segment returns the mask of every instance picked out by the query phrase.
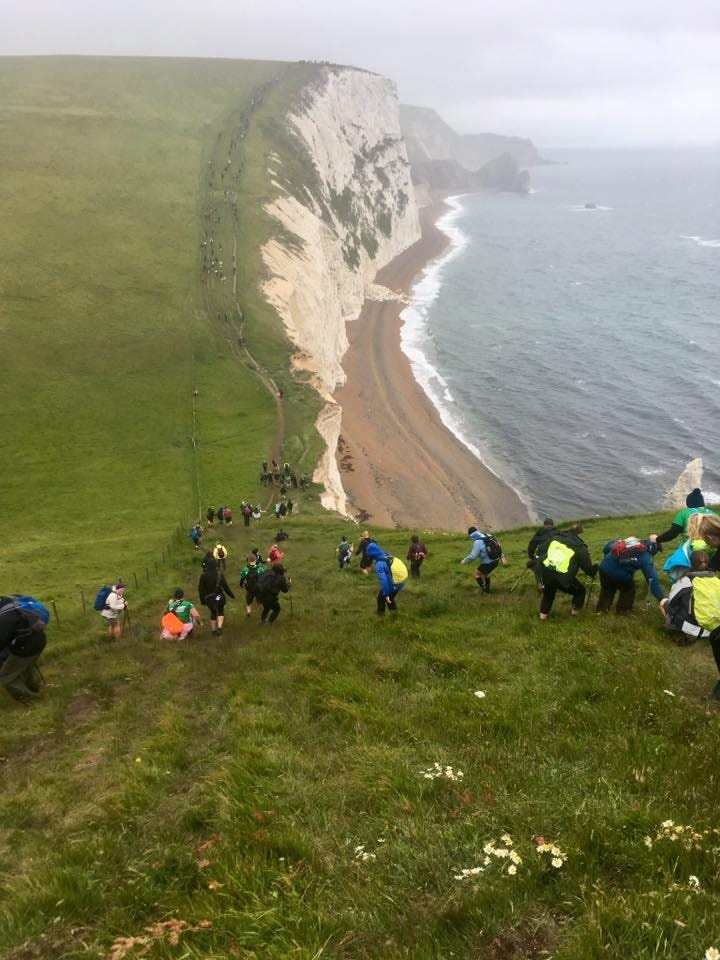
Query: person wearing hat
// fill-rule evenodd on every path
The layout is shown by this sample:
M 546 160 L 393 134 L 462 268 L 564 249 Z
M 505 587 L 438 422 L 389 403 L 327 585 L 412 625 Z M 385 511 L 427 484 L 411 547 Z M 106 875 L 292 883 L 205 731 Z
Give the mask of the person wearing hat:
M 179 623 L 170 623 L 171 617 L 167 622 L 163 616 L 163 630 L 160 639 L 185 639 L 192 631 L 195 625 L 202 626 L 201 616 L 191 601 L 184 598 L 184 591 L 179 588 L 174 591 L 174 597 L 168 601 L 165 614 L 173 614 Z M 178 631 L 178 624 L 182 625 Z
M 616 614 L 629 614 L 633 608 L 636 590 L 633 576 L 638 570 L 642 572 L 654 597 L 661 603 L 665 597 L 653 559 L 658 549 L 657 538 L 653 535 L 647 540 L 642 541 L 635 537 L 609 541 L 603 549 L 604 556 L 599 566 L 600 591 L 596 611 L 599 614 L 610 612 L 617 592 L 618 598 L 616 609 Z
M 4 687 L 10 696 L 23 703 L 38 698 L 42 679 L 36 664 L 46 645 L 45 629 L 49 621 L 49 610 L 32 597 L 18 596 L 7 597 L 3 596 L 0 601 L 0 685 Z
M 121 634 L 120 615 L 127 609 L 127 602 L 124 596 L 126 586 L 123 581 L 118 581 L 112 588 L 105 601 L 105 605 L 102 611 L 102 615 L 108 623 L 109 635 L 109 640 L 115 640 L 120 638 Z

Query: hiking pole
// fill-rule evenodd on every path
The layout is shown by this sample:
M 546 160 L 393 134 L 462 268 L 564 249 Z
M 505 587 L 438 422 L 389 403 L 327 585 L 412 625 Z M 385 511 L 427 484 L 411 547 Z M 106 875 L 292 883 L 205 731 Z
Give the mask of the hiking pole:
M 512 594 L 527 574 L 529 568 L 527 566 L 516 580 L 512 586 L 510 590 L 510 594 Z
M 597 574 L 592 576 L 590 588 L 586 602 L 585 607 L 589 608 L 592 595 Z

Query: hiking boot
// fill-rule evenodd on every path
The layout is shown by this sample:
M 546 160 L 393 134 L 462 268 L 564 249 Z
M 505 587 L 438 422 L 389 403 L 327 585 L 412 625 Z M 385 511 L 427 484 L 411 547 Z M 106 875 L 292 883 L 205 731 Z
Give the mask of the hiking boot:
M 222 628 L 218 628 L 215 632 L 216 636 L 222 636 Z
M 539 615 L 540 620 L 547 620 L 549 616 L 549 614 L 543 613 L 541 612 Z

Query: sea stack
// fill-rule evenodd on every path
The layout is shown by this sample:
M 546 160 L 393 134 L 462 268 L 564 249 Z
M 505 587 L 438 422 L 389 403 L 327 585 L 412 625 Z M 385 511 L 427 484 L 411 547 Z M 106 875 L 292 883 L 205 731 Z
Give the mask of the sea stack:
M 702 487 L 703 467 L 703 462 L 701 458 L 695 458 L 688 463 L 666 496 L 664 502 L 664 507 L 671 510 L 682 509 L 686 505 L 685 501 L 688 493 L 694 489 Z

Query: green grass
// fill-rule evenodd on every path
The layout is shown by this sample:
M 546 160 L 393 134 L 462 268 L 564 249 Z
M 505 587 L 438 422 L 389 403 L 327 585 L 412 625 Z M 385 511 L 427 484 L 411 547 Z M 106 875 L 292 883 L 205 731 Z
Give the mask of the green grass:
M 0 60 L 0 204 L 4 212 L 0 246 L 0 329 L 3 335 L 3 398 L 1 427 L 6 446 L 3 501 L 9 523 L 0 552 L 8 590 L 29 590 L 59 597 L 153 562 L 180 520 L 187 521 L 208 503 L 239 502 L 277 437 L 275 406 L 252 364 L 237 349 L 234 302 L 247 311 L 251 341 L 263 337 L 259 359 L 287 389 L 288 412 L 284 425 L 285 454 L 305 470 L 313 464 L 319 441 L 312 426 L 317 405 L 306 386 L 288 384 L 289 346 L 276 316 L 259 302 L 259 246 L 272 228 L 260 205 L 270 190 L 265 162 L 272 142 L 254 131 L 265 115 L 286 110 L 314 68 L 264 62 L 71 58 L 7 58 Z M 200 246 L 209 205 L 218 209 L 217 240 L 231 250 L 236 230 L 239 273 L 235 299 L 229 282 L 209 288 L 202 284 Z M 240 198 L 237 223 L 230 224 L 222 189 L 207 186 L 207 159 L 223 155 L 241 117 L 251 118 L 248 136 L 233 151 L 240 178 L 233 186 Z M 192 443 L 192 387 L 199 387 L 197 460 Z M 268 89 L 267 102 L 251 103 Z
M 43 668 L 49 684 L 42 701 L 29 709 L 0 701 L 3 786 L 0 796 L 0 954 L 11 958 L 105 956 L 117 937 L 150 936 L 144 929 L 172 919 L 211 926 L 184 933 L 176 947 L 156 928 L 150 958 L 497 958 L 699 958 L 720 939 L 717 911 L 718 837 L 710 832 L 688 850 L 680 841 L 643 842 L 668 818 L 702 832 L 716 827 L 718 712 L 704 700 L 716 677 L 708 647 L 677 648 L 663 635 L 655 605 L 646 612 L 642 596 L 630 618 L 569 617 L 568 598 L 559 595 L 550 621 L 538 621 L 536 593 L 529 574 L 512 596 L 508 591 L 522 569 L 528 529 L 501 536 L 511 562 L 495 576 L 491 597 L 480 596 L 469 568 L 458 565 L 468 543 L 458 535 L 427 534 L 431 554 L 421 579 L 399 595 L 400 614 L 379 621 L 374 612 L 375 578 L 337 569 L 332 550 L 349 525 L 318 514 L 311 498 L 290 522 L 286 560 L 293 578 L 293 600 L 272 628 L 244 618 L 241 597 L 231 603 L 222 640 L 206 635 L 183 645 L 158 642 L 158 621 L 172 578 L 151 596 L 132 597 L 134 634 L 109 647 L 95 616 L 53 629 Z M 667 516 L 588 521 L 585 534 L 595 556 L 609 537 L 660 530 Z M 483 864 L 483 844 L 508 832 L 524 862 L 513 877 L 499 860 L 473 881 L 456 881 L 457 870 Z M 270 543 L 275 525 L 264 519 L 259 530 L 227 532 L 231 585 L 247 548 Z M 569 858 L 559 871 L 534 851 L 536 836 L 558 844 Z M 436 761 L 464 771 L 462 782 L 425 780 L 420 774 Z M 199 560 L 189 547 L 175 578 L 194 590 Z M 381 545 L 403 555 L 408 538 L 402 530 L 379 533 Z M 354 848 L 361 844 L 375 859 L 357 860 Z

